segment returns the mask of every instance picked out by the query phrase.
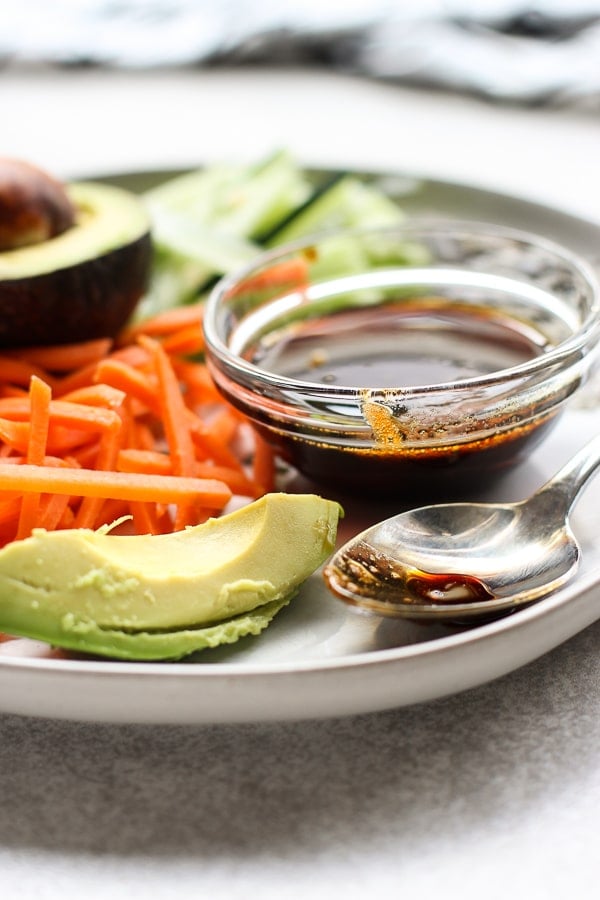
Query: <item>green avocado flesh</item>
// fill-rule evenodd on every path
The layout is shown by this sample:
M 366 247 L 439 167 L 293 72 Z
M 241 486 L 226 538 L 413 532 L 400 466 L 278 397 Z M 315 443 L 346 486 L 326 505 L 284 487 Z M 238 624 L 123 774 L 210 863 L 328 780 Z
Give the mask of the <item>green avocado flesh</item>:
M 108 656 L 133 659 L 174 659 L 208 646 L 232 642 L 243 635 L 259 633 L 291 598 L 303 581 L 327 559 L 334 547 L 341 507 L 315 495 L 270 494 L 232 513 L 170 535 L 124 536 L 78 529 L 50 532 L 37 530 L 30 538 L 12 543 L 0 551 L 0 631 L 44 640 L 61 647 Z
M 76 223 L 59 235 L 39 243 L 0 252 L 0 346 L 21 346 L 28 344 L 68 343 L 115 335 L 128 319 L 148 285 L 153 255 L 150 217 L 142 201 L 126 190 L 103 184 L 75 183 L 67 187 L 67 192 L 76 209 Z

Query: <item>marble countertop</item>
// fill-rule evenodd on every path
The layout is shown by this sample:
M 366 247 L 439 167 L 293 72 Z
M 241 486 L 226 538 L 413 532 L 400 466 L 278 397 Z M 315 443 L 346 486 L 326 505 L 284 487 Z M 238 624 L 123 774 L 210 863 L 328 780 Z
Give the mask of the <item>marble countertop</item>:
M 0 715 L 0 863 L 3 896 L 27 898 L 173 898 L 187 895 L 232 900 L 259 895 L 262 899 L 397 897 L 498 898 L 511 894 L 531 900 L 596 897 L 600 866 L 597 850 L 600 811 L 600 624 L 595 624 L 533 663 L 492 683 L 449 698 L 389 712 L 305 722 L 169 727 L 80 723 Z M 123 73 L 93 70 L 4 71 L 0 76 L 2 154 L 24 156 L 64 176 L 192 164 L 226 157 L 252 159 L 285 145 L 304 163 L 394 170 L 465 182 L 537 200 L 600 223 L 600 122 L 578 111 L 505 108 L 461 97 L 407 89 L 322 73 L 254 68 L 242 71 Z

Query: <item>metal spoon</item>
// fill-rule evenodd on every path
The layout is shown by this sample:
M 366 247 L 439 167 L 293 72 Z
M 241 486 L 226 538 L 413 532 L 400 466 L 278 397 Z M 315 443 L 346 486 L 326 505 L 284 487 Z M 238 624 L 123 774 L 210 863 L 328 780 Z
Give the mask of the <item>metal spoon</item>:
M 385 616 L 412 618 L 446 618 L 460 621 L 478 616 L 491 616 L 537 600 L 555 590 L 575 574 L 580 554 L 580 548 L 569 526 L 569 513 L 581 490 L 600 464 L 600 439 L 599 435 L 582 449 L 550 480 L 528 499 L 513 504 L 455 503 L 425 506 L 393 517 L 366 530 L 340 548 L 324 570 L 325 579 L 332 592 L 344 601 Z

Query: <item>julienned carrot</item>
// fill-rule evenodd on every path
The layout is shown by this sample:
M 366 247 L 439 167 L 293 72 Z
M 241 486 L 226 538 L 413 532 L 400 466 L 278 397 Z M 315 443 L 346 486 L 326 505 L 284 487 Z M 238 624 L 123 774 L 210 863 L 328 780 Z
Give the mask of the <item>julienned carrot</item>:
M 49 375 L 40 367 L 20 358 L 15 358 L 5 355 L 0 355 L 0 382 L 23 387 L 28 389 L 32 375 L 36 375 L 50 384 Z
M 119 344 L 134 343 L 140 335 L 155 337 L 165 336 L 189 327 L 201 325 L 203 314 L 203 306 L 197 303 L 172 308 L 159 313 L 152 318 L 127 329 L 122 333 L 119 339 Z
M 96 459 L 96 471 L 110 471 L 115 469 L 118 452 L 120 448 L 120 435 L 122 428 L 122 420 L 118 420 L 112 428 L 104 433 L 101 438 Z M 101 497 L 92 497 L 86 496 L 82 501 L 76 514 L 74 525 L 79 528 L 93 528 L 105 498 Z
M 272 491 L 275 485 L 275 456 L 272 448 L 260 435 L 255 434 L 255 442 L 253 466 L 253 479 L 256 485 L 259 486 L 260 491 L 266 493 Z
M 103 383 L 87 385 L 62 395 L 61 400 L 64 402 L 77 403 L 89 406 L 96 406 L 105 407 L 111 409 L 119 409 L 122 405 L 127 396 L 126 392 L 108 384 Z
M 126 515 L 132 517 L 134 530 L 161 533 L 194 524 L 222 510 L 232 494 L 257 498 L 270 484 L 268 453 L 260 445 L 254 467 L 248 468 L 248 426 L 243 416 L 222 401 L 203 362 L 190 358 L 202 346 L 201 307 L 187 307 L 167 312 L 122 334 L 112 345 L 107 339 L 62 347 L 34 348 L 0 354 L 0 545 L 39 528 L 100 527 Z M 300 274 L 294 267 L 279 272 L 276 279 Z
M 118 414 L 112 409 L 104 405 L 75 402 L 67 400 L 51 400 L 49 407 L 50 424 L 65 425 L 69 427 L 89 431 L 94 431 L 112 428 L 118 419 Z M 31 415 L 31 405 L 29 397 L 19 398 L 0 398 L 0 418 L 4 420 L 11 420 L 15 422 L 29 423 Z
M 23 492 L 67 494 L 85 497 L 110 497 L 120 500 L 166 503 L 171 503 L 193 498 L 214 509 L 222 508 L 232 496 L 231 490 L 221 481 L 212 479 L 201 479 L 192 477 L 139 475 L 127 473 L 62 467 L 56 468 L 26 464 L 15 466 L 0 462 L 0 489 L 12 492 Z
M 232 294 L 243 294 L 275 288 L 281 288 L 306 287 L 309 281 L 309 264 L 306 258 L 298 256 L 298 257 L 276 263 L 253 275 L 241 281 Z
M 186 402 L 188 406 L 195 406 L 205 403 L 218 403 L 223 401 L 216 388 L 206 366 L 185 360 L 174 358 L 172 365 L 185 390 Z
M 32 347 L 17 351 L 12 351 L 11 355 L 18 354 L 18 358 L 46 371 L 55 372 L 69 372 L 102 359 L 110 350 L 112 343 L 111 339 L 105 338 L 67 345 L 53 345 Z
M 129 396 L 135 397 L 149 409 L 155 412 L 160 412 L 160 404 L 156 385 L 150 376 L 146 375 L 122 360 L 114 358 L 110 358 L 99 363 L 94 376 L 97 381 L 110 385 L 115 389 L 119 389 Z
M 175 353 L 187 356 L 196 355 L 202 353 L 205 347 L 202 327 L 198 324 L 183 328 L 165 337 L 162 343 L 164 350 L 170 354 Z
M 169 454 L 148 450 L 123 449 L 118 453 L 117 466 L 118 471 L 154 474 L 173 474 L 173 468 Z M 256 484 L 239 470 L 209 463 L 196 462 L 193 476 L 203 478 L 215 478 L 222 481 L 228 485 L 234 493 L 244 496 L 256 496 Z
M 195 465 L 195 456 L 193 443 L 188 423 L 188 411 L 181 393 L 179 383 L 166 352 L 159 343 L 142 335 L 138 340 L 152 355 L 159 388 L 159 400 L 167 444 L 169 448 L 174 474 L 182 476 L 192 476 Z M 190 522 L 193 511 L 189 503 L 184 502 L 179 504 L 175 521 L 175 528 L 180 529 Z
M 55 530 L 66 516 L 71 497 L 67 494 L 63 495 L 55 493 L 47 496 L 43 496 L 40 504 L 39 515 L 36 527 L 44 528 L 49 531 Z M 69 509 L 70 517 L 70 522 L 74 521 L 73 513 Z
M 36 466 L 43 466 L 46 453 L 50 416 L 51 389 L 45 382 L 36 376 L 32 376 L 29 395 L 31 409 L 29 427 L 29 437 L 27 451 L 27 463 Z M 16 539 L 21 539 L 30 535 L 32 530 L 35 525 L 40 503 L 40 494 L 31 492 L 24 496 L 21 506 L 17 528 Z

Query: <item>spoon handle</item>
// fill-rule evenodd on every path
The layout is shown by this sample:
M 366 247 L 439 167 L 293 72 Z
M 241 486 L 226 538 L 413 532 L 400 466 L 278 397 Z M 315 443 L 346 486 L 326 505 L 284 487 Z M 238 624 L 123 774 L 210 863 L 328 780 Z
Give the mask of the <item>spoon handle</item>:
M 561 508 L 567 512 L 571 509 L 583 488 L 600 465 L 600 434 L 589 442 L 580 450 L 544 485 L 539 489 L 535 496 L 547 501 L 551 500 L 553 504 L 561 503 Z

